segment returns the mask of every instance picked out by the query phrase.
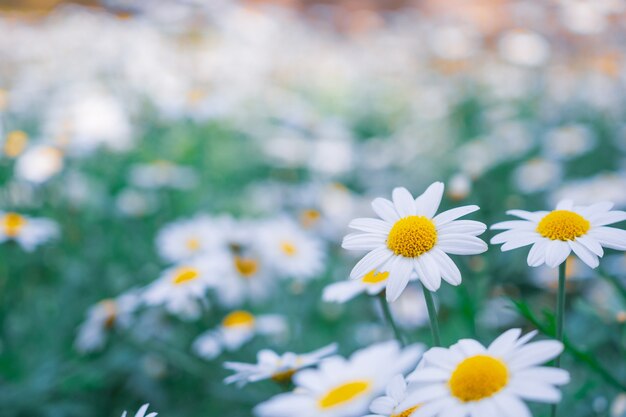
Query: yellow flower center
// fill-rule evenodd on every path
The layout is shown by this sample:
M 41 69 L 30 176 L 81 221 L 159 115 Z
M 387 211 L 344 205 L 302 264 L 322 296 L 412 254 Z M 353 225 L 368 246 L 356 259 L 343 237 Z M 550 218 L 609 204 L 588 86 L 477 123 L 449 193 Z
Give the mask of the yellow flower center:
M 235 256 L 234 261 L 235 267 L 237 271 L 242 277 L 246 278 L 250 278 L 257 273 L 259 268 L 259 264 L 257 260 L 252 258 L 246 258 L 238 256 Z
M 175 285 L 179 285 L 184 284 L 199 278 L 200 275 L 198 270 L 190 267 L 181 267 L 176 270 L 172 281 Z
M 370 390 L 371 386 L 370 381 L 360 380 L 345 383 L 332 389 L 319 399 L 318 404 L 319 408 L 324 409 L 328 409 L 337 406 L 342 405 L 347 402 L 351 401 L 366 393 Z
M 112 328 L 115 323 L 117 316 L 117 307 L 115 301 L 110 299 L 107 299 L 100 302 L 100 306 L 101 306 L 104 312 L 105 316 L 104 327 L 108 329 Z
M 18 236 L 21 231 L 28 221 L 22 216 L 16 213 L 7 213 L 1 218 L 0 224 L 4 230 L 5 235 L 9 237 L 14 237 Z
M 308 209 L 302 211 L 300 215 L 300 220 L 302 225 L 306 228 L 310 228 L 314 226 L 319 220 L 322 214 L 317 210 L 313 209 Z
M 413 258 L 419 256 L 433 248 L 437 241 L 437 231 L 433 222 L 429 219 L 423 216 L 409 216 L 401 219 L 396 222 L 390 231 L 387 240 L 387 247 L 396 254 L 404 257 Z
M 188 250 L 189 249 L 191 251 L 196 251 L 200 249 L 201 247 L 201 243 L 199 239 L 197 238 L 189 238 L 186 242 L 185 244 Z
M 410 417 L 420 406 L 418 405 L 413 407 L 412 407 L 398 414 L 395 414 L 390 417 Z
M 573 240 L 587 233 L 591 227 L 590 222 L 580 215 L 571 211 L 565 210 L 555 210 L 546 215 L 538 224 L 536 231 L 544 237 L 554 240 L 568 241 Z
M 382 272 L 378 272 L 374 269 L 368 273 L 362 278 L 362 282 L 366 284 L 376 284 L 386 280 L 389 276 L 389 272 L 386 271 Z
M 287 241 L 283 241 L 280 245 L 280 249 L 288 256 L 293 256 L 297 253 L 297 249 L 295 245 L 291 242 Z
M 239 311 L 235 311 L 229 314 L 223 319 L 222 324 L 225 327 L 231 328 L 236 327 L 253 327 L 255 322 L 255 317 L 250 313 L 246 311 L 241 310 Z
M 8 133 L 4 144 L 4 154 L 10 158 L 14 158 L 18 156 L 22 153 L 26 146 L 28 142 L 28 137 L 26 133 L 22 131 L 17 130 Z
M 288 370 L 276 373 L 271 376 L 271 379 L 276 382 L 282 384 L 289 383 L 296 372 L 295 368 L 290 370 Z
M 478 401 L 492 396 L 504 388 L 508 382 L 509 374 L 506 365 L 500 360 L 490 356 L 484 355 L 477 355 L 466 359 L 457 366 L 450 379 L 448 384 L 453 396 L 464 402 Z

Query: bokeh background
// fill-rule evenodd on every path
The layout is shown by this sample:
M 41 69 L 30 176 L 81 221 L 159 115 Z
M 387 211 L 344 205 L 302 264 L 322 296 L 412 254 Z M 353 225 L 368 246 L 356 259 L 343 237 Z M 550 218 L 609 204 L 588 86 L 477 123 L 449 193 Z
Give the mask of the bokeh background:
M 476 218 L 488 224 L 504 219 L 507 208 L 546 209 L 565 196 L 583 205 L 607 199 L 626 209 L 626 4 L 620 0 L 402 0 L 282 1 L 188 0 L 121 0 L 66 2 L 55 0 L 0 0 L 0 209 L 56 221 L 60 235 L 29 253 L 13 242 L 0 244 L 0 416 L 117 416 L 148 401 L 163 416 L 250 416 L 252 407 L 281 390 L 270 382 L 239 389 L 224 384 L 223 360 L 251 361 L 261 347 L 304 352 L 337 341 L 343 354 L 391 336 L 373 300 L 364 296 L 341 305 L 321 301 L 324 286 L 345 279 L 356 259 L 339 247 L 350 218 L 370 216 L 369 201 L 376 196 L 389 196 L 394 186 L 404 186 L 417 195 L 436 179 L 447 183 L 445 206 L 476 203 L 482 207 Z M 104 320 L 89 322 L 90 307 L 141 290 L 158 278 L 168 264 L 160 255 L 154 239 L 167 224 L 199 214 L 232 217 L 239 227 L 284 215 L 321 244 L 326 256 L 322 272 L 307 282 L 274 278 L 269 297 L 225 306 L 213 299 L 195 320 L 183 320 L 161 308 L 139 306 L 120 324 L 119 305 Z M 563 363 L 573 374 L 561 415 L 623 417 L 626 409 L 626 256 L 608 251 L 598 272 L 574 260 L 568 264 L 568 350 Z M 504 254 L 492 246 L 487 254 L 460 261 L 465 283 L 456 289 L 446 285 L 438 292 L 444 344 L 472 336 L 485 342 L 512 325 L 553 333 L 555 271 L 527 268 L 524 251 Z M 283 315 L 289 323 L 279 337 L 257 337 L 241 348 L 207 361 L 190 348 L 197 335 L 218 325 L 232 308 Z M 415 285 L 392 308 L 411 340 L 430 343 L 423 301 Z M 76 341 L 86 319 L 88 327 L 106 340 L 89 350 Z M 547 408 L 537 407 L 537 415 L 547 415 Z

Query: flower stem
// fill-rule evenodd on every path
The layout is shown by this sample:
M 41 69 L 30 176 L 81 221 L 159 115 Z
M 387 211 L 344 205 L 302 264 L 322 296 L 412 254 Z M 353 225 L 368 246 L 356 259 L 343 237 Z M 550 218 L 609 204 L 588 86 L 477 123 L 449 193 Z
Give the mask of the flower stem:
M 556 339 L 563 343 L 564 335 L 564 322 L 565 308 L 566 264 L 566 260 L 563 263 L 559 265 L 558 274 L 558 290 L 557 297 L 556 320 Z M 557 413 L 557 405 L 553 404 L 550 416 L 555 417 Z M 560 354 L 555 360 L 555 367 L 560 368 Z
M 438 322 L 437 315 L 437 311 L 434 302 L 433 296 L 431 292 L 427 289 L 423 287 L 423 291 L 427 307 L 430 323 L 431 330 L 433 341 L 434 346 L 441 346 L 441 340 Z
M 402 347 L 406 346 L 403 335 L 397 325 L 390 310 L 389 305 L 386 299 L 386 295 L 383 290 L 378 296 L 385 319 L 392 329 L 395 336 L 398 341 Z

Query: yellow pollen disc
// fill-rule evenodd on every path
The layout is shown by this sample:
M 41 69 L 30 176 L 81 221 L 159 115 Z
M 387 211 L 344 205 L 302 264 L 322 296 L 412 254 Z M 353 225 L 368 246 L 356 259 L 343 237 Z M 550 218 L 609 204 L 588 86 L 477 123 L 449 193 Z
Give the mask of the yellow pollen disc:
M 554 240 L 568 241 L 584 235 L 590 230 L 590 222 L 580 215 L 571 211 L 565 210 L 555 210 L 546 215 L 538 224 L 536 231 L 544 237 Z
M 105 317 L 104 326 L 109 329 L 112 328 L 116 320 L 117 314 L 117 307 L 115 301 L 111 300 L 112 299 L 108 299 L 100 302 L 100 304 L 105 313 Z
M 245 278 L 249 278 L 256 274 L 259 268 L 259 264 L 257 260 L 251 258 L 247 258 L 235 256 L 234 261 L 235 267 L 239 274 Z
M 250 313 L 246 311 L 241 310 L 239 311 L 235 311 L 229 314 L 223 319 L 222 324 L 225 327 L 230 327 L 228 328 L 237 327 L 252 327 L 255 322 L 255 317 Z
M 281 372 L 276 373 L 271 376 L 271 379 L 276 382 L 282 384 L 289 383 L 296 372 L 296 370 L 292 369 Z
M 490 356 L 484 355 L 477 355 L 466 359 L 459 364 L 453 373 L 448 383 L 450 389 L 453 396 L 464 402 L 478 401 L 492 396 L 504 388 L 508 381 L 509 374 L 506 365 L 500 360 Z
M 16 213 L 6 213 L 0 220 L 0 225 L 3 229 L 6 236 L 10 237 L 14 237 L 18 236 L 21 231 L 28 221 L 22 216 Z
M 413 258 L 421 255 L 427 252 L 433 248 L 437 241 L 437 231 L 433 222 L 429 219 L 423 216 L 409 216 L 401 219 L 396 222 L 390 231 L 387 240 L 387 247 L 396 254 L 404 257 Z
M 188 249 L 192 251 L 196 251 L 200 249 L 201 245 L 200 240 L 196 238 L 189 238 L 186 242 L 185 244 L 187 248 Z
M 300 216 L 300 220 L 302 224 L 305 228 L 310 228 L 314 226 L 319 220 L 322 214 L 318 211 L 313 209 L 308 209 L 303 211 L 302 211 Z
M 375 270 L 373 270 L 368 273 L 362 278 L 362 282 L 368 284 L 376 284 L 386 280 L 389 276 L 389 272 L 378 272 Z
M 295 245 L 292 243 L 287 241 L 283 241 L 280 245 L 281 250 L 288 256 L 293 256 L 297 253 L 297 249 Z
M 336 387 L 329 391 L 319 399 L 318 406 L 323 409 L 326 409 L 341 405 L 354 399 L 366 393 L 370 390 L 370 382 L 363 380 L 359 380 L 355 381 L 351 381 Z
M 413 407 L 412 407 L 398 414 L 395 414 L 390 417 L 410 417 L 420 406 L 418 405 Z
M 188 267 L 180 267 L 175 273 L 172 282 L 177 285 L 187 283 L 196 279 L 199 277 L 199 273 L 196 269 Z
M 22 131 L 13 131 L 8 133 L 4 145 L 4 151 L 5 155 L 11 158 L 15 158 L 21 154 L 25 148 L 28 142 L 28 137 L 26 133 Z

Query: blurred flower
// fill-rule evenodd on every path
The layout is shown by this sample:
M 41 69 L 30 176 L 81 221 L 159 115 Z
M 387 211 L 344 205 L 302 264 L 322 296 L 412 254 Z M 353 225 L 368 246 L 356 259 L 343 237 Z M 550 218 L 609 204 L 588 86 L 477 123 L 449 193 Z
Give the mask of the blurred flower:
M 360 278 L 348 281 L 343 281 L 331 284 L 325 287 L 322 296 L 322 301 L 331 302 L 343 303 L 352 299 L 363 292 L 369 295 L 377 295 L 386 288 L 389 272 L 379 272 L 375 269 L 365 274 Z
M 168 161 L 157 161 L 150 164 L 137 164 L 131 167 L 129 178 L 130 183 L 140 188 L 153 189 L 165 188 L 182 189 L 184 190 L 196 187 L 198 183 L 198 176 L 192 168 L 183 166 L 176 165 Z
M 107 299 L 99 302 L 90 308 L 87 314 L 87 319 L 80 325 L 77 337 L 74 344 L 77 351 L 81 353 L 87 353 L 102 349 L 104 346 L 108 333 L 114 329 L 127 329 L 132 323 L 133 315 L 140 303 L 140 298 L 136 291 L 129 291 L 114 299 Z
M 415 200 L 406 188 L 394 188 L 393 193 L 393 202 L 382 198 L 375 199 L 372 203 L 372 208 L 382 220 L 369 218 L 353 220 L 348 226 L 361 232 L 346 235 L 341 246 L 346 249 L 371 251 L 351 270 L 350 278 L 355 279 L 372 270 L 390 271 L 386 289 L 387 301 L 396 301 L 408 283 L 413 273 L 417 273 L 418 278 L 429 291 L 436 291 L 440 286 L 442 278 L 453 285 L 461 284 L 461 273 L 447 253 L 465 255 L 482 253 L 487 250 L 486 244 L 476 236 L 482 234 L 487 227 L 480 222 L 468 220 L 455 221 L 460 217 L 478 210 L 479 206 L 465 206 L 446 211 L 434 216 L 440 204 L 444 190 L 443 183 L 438 182 L 433 184 Z
M 508 230 L 495 236 L 491 240 L 491 244 L 502 244 L 502 252 L 532 245 L 527 261 L 529 266 L 536 267 L 545 264 L 553 269 L 565 261 L 572 251 L 584 262 L 593 269 L 599 265 L 599 259 L 604 253 L 602 247 L 620 250 L 626 250 L 626 231 L 606 226 L 610 224 L 626 220 L 626 212 L 620 211 L 611 211 L 612 203 L 600 203 L 589 206 L 574 206 L 572 200 L 564 200 L 557 205 L 556 210 L 549 212 L 545 211 L 531 212 L 520 210 L 510 210 L 506 213 L 524 220 L 508 221 L 494 224 L 491 228 L 495 230 Z
M 13 212 L 4 212 L 0 211 L 0 243 L 10 240 L 14 240 L 26 251 L 32 251 L 38 246 L 58 236 L 59 232 L 58 225 L 52 220 L 41 218 L 34 218 Z
M 518 65 L 530 67 L 537 67 L 545 64 L 550 57 L 551 52 L 549 44 L 545 38 L 539 34 L 531 31 L 519 29 L 507 32 L 501 37 L 498 43 L 498 51 L 505 60 Z
M 528 194 L 544 191 L 560 183 L 562 176 L 562 170 L 561 165 L 557 162 L 551 161 L 544 159 L 535 158 L 524 162 L 517 167 L 513 174 L 513 179 L 516 187 L 521 193 Z
M 3 146 L 4 153 L 7 157 L 11 158 L 15 158 L 19 156 L 25 149 L 28 143 L 28 136 L 25 132 L 18 130 L 8 132 L 4 141 Z
M 158 208 L 158 200 L 155 196 L 144 191 L 137 190 L 132 188 L 125 188 L 116 196 L 115 203 L 118 211 L 127 216 L 136 217 L 141 217 L 156 212 Z
M 224 379 L 225 384 L 235 383 L 239 386 L 267 379 L 271 379 L 279 383 L 291 382 L 292 378 L 299 370 L 315 365 L 325 357 L 334 354 L 337 349 L 337 344 L 332 344 L 327 346 L 306 354 L 297 354 L 289 352 L 279 355 L 270 350 L 263 350 L 257 353 L 257 364 L 252 364 L 237 362 L 225 362 L 224 367 L 236 373 Z
M 149 404 L 144 404 L 137 412 L 134 417 L 156 417 L 157 413 L 155 412 L 151 412 L 153 413 L 146 414 L 147 410 L 148 410 Z M 124 411 L 121 417 L 126 417 L 128 412 Z
M 532 332 L 520 337 L 521 329 L 512 329 L 502 334 L 486 348 L 477 341 L 469 339 L 461 340 L 449 348 L 432 348 L 424 354 L 423 366 L 418 367 L 407 379 L 410 384 L 417 384 L 410 397 L 413 404 L 421 404 L 420 409 L 426 415 L 444 414 L 454 417 L 462 417 L 472 414 L 478 409 L 483 416 L 497 409 L 504 416 L 516 417 L 532 415 L 522 400 L 530 400 L 548 403 L 558 403 L 562 398 L 557 386 L 569 383 L 569 373 L 564 370 L 540 365 L 558 356 L 564 350 L 561 342 L 551 340 L 528 343 L 537 333 Z
M 366 417 L 411 417 L 420 406 L 419 404 L 413 402 L 411 398 L 407 398 L 407 384 L 403 375 L 400 374 L 393 377 L 386 387 L 386 395 L 374 399 L 370 406 L 370 410 L 373 414 Z
M 569 198 L 582 204 L 591 204 L 597 201 L 614 201 L 617 207 L 626 208 L 626 195 L 623 191 L 626 187 L 626 175 L 617 175 L 613 173 L 611 174 L 600 174 L 589 178 L 573 181 L 569 181 L 553 192 L 550 199 L 554 204 L 564 199 Z
M 287 325 L 285 318 L 279 315 L 263 315 L 255 316 L 247 311 L 240 310 L 232 312 L 225 317 L 217 328 L 206 332 L 197 337 L 193 343 L 192 349 L 199 356 L 205 359 L 210 360 L 221 354 L 223 350 L 233 351 L 238 349 L 253 338 L 256 334 L 270 336 L 279 336 L 285 333 Z
M 373 397 L 381 393 L 394 375 L 405 372 L 417 363 L 423 350 L 422 345 L 414 345 L 401 349 L 397 342 L 393 341 L 373 345 L 353 353 L 349 359 L 336 356 L 323 360 L 317 370 L 303 370 L 293 377 L 296 388 L 293 392 L 278 395 L 254 408 L 255 414 L 260 417 L 290 417 L 296 414 L 302 417 L 349 417 L 364 414 Z
M 595 138 L 590 128 L 581 124 L 571 124 L 550 130 L 545 134 L 544 148 L 547 154 L 550 156 L 562 159 L 570 159 L 586 153 L 595 145 Z
M 456 201 L 464 199 L 468 197 L 472 189 L 472 183 L 471 179 L 466 174 L 460 173 L 455 175 L 448 181 L 447 188 L 447 194 L 451 199 Z
M 615 398 L 611 406 L 610 413 L 610 417 L 626 417 L 626 393 L 619 393 Z
M 63 153 L 58 149 L 54 147 L 43 145 L 37 145 L 26 150 L 17 160 L 15 167 L 15 175 L 19 178 L 31 182 L 39 184 L 47 181 L 62 170 L 64 165 L 64 160 Z
M 156 238 L 157 249 L 161 257 L 169 262 L 181 262 L 197 256 L 219 247 L 220 239 L 219 229 L 213 219 L 205 215 L 198 215 L 192 218 L 176 221 L 168 224 L 161 229 Z
M 409 285 L 395 302 L 390 305 L 390 308 L 394 318 L 399 326 L 408 329 L 413 329 L 425 325 L 428 321 L 428 311 L 425 302 L 422 287 L 414 286 Z

